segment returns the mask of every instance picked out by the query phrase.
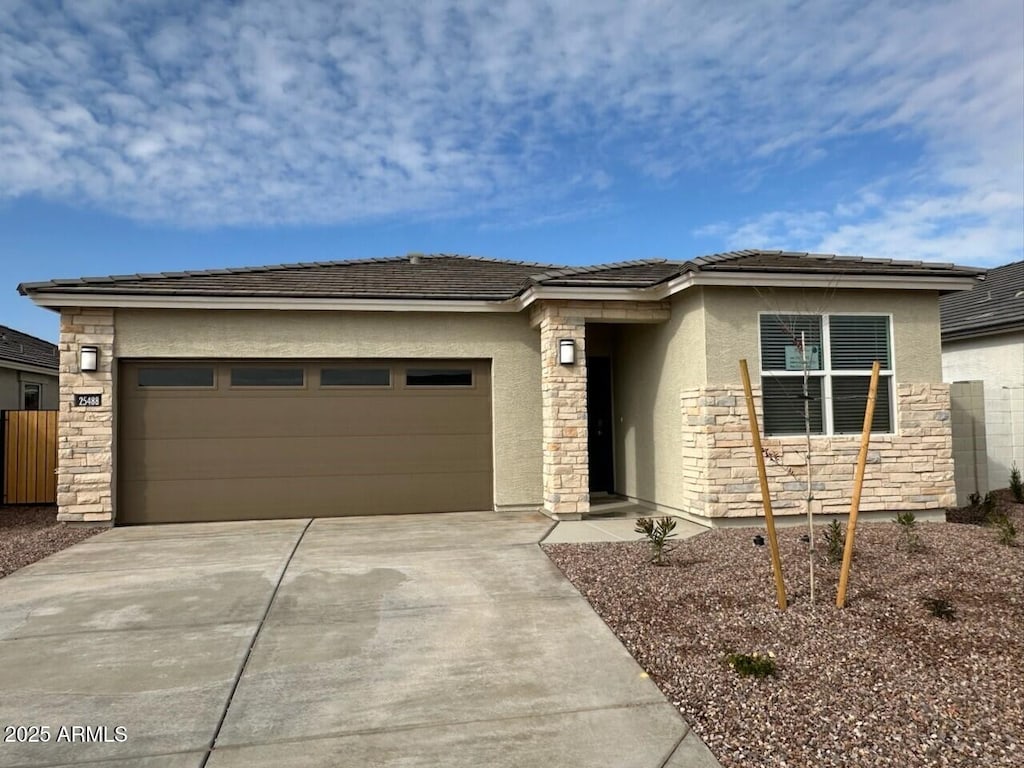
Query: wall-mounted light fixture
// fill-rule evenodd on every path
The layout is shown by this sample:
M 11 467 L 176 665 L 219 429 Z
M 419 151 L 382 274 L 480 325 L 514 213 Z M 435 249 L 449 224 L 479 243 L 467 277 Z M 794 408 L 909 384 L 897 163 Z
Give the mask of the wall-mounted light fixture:
M 83 372 L 94 372 L 98 370 L 98 361 L 99 351 L 97 346 L 85 345 L 80 347 L 80 370 Z
M 569 338 L 559 340 L 559 363 L 563 365 L 575 365 L 575 347 L 574 340 Z

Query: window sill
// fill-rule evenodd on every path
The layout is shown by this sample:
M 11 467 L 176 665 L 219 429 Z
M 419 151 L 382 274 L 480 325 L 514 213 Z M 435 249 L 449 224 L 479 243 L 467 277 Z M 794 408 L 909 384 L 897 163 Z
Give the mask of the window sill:
M 774 441 L 778 443 L 786 445 L 793 444 L 802 444 L 806 442 L 806 435 L 765 435 L 762 439 Z M 859 434 L 812 434 L 810 439 L 815 440 L 826 439 L 836 441 L 858 441 L 863 437 Z M 900 437 L 897 433 L 888 432 L 886 433 L 871 433 L 870 437 L 870 441 L 891 442 Z

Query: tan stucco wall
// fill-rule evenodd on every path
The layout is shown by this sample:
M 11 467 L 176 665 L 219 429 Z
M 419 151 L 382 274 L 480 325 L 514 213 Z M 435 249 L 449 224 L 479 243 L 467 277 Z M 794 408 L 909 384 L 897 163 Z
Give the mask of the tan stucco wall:
M 748 288 L 706 287 L 704 291 L 708 358 L 706 384 L 715 385 L 740 383 L 738 360 L 747 358 L 752 376 L 760 376 L 758 314 L 762 312 L 861 313 L 891 314 L 893 319 L 895 371 L 898 382 L 937 383 L 942 381 L 939 313 L 937 293 L 930 291 L 808 290 L 792 289 L 761 289 L 760 294 Z
M 702 385 L 706 376 L 704 345 L 705 331 L 701 307 L 702 289 L 687 290 L 672 300 L 670 319 L 664 323 L 649 325 L 621 325 L 616 328 L 613 361 L 613 389 L 615 421 L 615 457 L 616 491 L 631 497 L 668 506 L 680 505 L 684 479 L 679 467 L 681 453 L 682 429 L 679 395 L 682 389 Z
M 0 410 L 19 410 L 23 408 L 22 383 L 34 383 L 40 385 L 40 410 L 56 410 L 58 406 L 58 379 L 56 375 L 50 376 L 33 372 L 22 371 L 0 365 Z
M 166 357 L 257 358 L 305 358 L 330 357 L 399 358 L 431 357 L 492 359 L 495 484 L 496 506 L 540 506 L 542 499 L 541 460 L 541 391 L 540 337 L 524 314 L 414 313 L 364 312 L 117 310 L 115 353 L 118 358 Z

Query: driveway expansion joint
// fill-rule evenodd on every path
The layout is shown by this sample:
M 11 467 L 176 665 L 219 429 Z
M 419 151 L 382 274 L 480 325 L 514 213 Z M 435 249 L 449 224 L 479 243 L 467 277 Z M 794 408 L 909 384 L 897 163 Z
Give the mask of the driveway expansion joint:
M 263 613 L 258 623 L 241 662 L 205 754 L 198 768 L 205 768 L 217 745 L 217 740 L 223 727 L 234 697 L 258 639 L 271 611 L 273 605 L 289 567 L 302 541 L 313 522 L 313 518 L 309 518 L 294 543 L 291 551 L 282 568 Z
M 684 729 L 678 740 L 658 767 L 659 768 L 667 768 L 684 741 L 691 731 L 691 725 L 683 718 Z

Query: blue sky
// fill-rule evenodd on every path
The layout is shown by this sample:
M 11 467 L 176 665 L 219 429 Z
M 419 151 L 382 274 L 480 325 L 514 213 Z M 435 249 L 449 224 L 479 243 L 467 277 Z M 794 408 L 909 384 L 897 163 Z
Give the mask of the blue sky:
M 437 252 L 576 264 L 650 257 L 683 258 L 735 248 L 785 248 L 993 266 L 1024 258 L 1024 11 L 1019 0 L 863 2 L 697 2 L 686 0 L 555 2 L 504 0 L 335 2 L 78 0 L 63 3 L 5 1 L 0 15 L 0 322 L 54 340 L 57 318 L 14 293 L 17 283 L 51 278 Z

